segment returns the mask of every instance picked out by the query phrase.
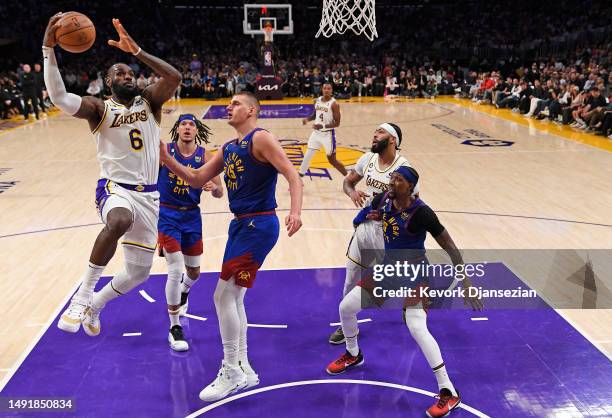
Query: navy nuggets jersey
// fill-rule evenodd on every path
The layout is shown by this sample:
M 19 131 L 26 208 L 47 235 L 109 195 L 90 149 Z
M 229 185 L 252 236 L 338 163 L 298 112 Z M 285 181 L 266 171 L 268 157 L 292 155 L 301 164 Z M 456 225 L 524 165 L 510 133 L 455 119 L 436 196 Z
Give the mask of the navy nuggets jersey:
M 201 188 L 193 188 L 165 166 L 162 166 L 159 172 L 158 188 L 160 195 L 160 200 L 161 204 L 169 205 L 184 208 L 191 208 L 199 205 L 202 191 Z M 176 143 L 172 142 L 167 145 L 168 151 L 180 164 L 196 169 L 201 167 L 204 163 L 205 149 L 197 145 L 195 152 L 189 156 L 183 156 L 180 152 Z
M 394 208 L 392 199 L 387 199 L 383 200 L 382 215 L 382 222 L 385 244 L 385 249 L 423 249 L 427 231 L 424 229 L 415 234 L 410 232 L 408 226 L 415 212 L 421 207 L 426 205 L 422 200 L 417 198 L 409 207 L 401 211 Z
M 225 144 L 223 148 L 224 172 L 224 180 L 227 188 L 230 210 L 236 215 L 260 212 L 271 211 L 277 207 L 275 192 L 278 174 L 276 168 L 270 164 L 259 161 L 252 155 L 252 140 L 255 132 L 263 129 L 256 128 L 241 140 L 235 139 Z

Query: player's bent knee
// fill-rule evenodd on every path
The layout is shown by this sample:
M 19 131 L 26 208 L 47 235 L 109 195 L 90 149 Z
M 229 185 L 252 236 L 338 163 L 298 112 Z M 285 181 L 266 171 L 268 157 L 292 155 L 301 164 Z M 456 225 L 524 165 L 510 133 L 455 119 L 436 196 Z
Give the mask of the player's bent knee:
M 180 281 L 183 266 L 184 262 L 182 252 L 174 252 L 172 253 L 165 253 L 165 256 L 168 267 L 168 279 L 174 281 Z
M 125 262 L 125 271 L 119 274 L 125 274 L 125 280 L 114 280 L 116 290 L 122 294 L 126 294 L 127 293 L 147 280 L 149 276 L 151 266 L 145 266 L 129 263 L 131 262 Z
M 126 270 L 131 282 L 135 283 L 135 286 L 140 284 L 144 282 L 148 279 L 150 271 L 150 266 L 144 266 L 126 263 Z
M 196 267 L 186 266 L 186 272 L 189 278 L 193 280 L 198 279 L 200 275 L 200 267 L 198 266 Z
M 113 208 L 109 213 L 107 217 L 106 226 L 109 231 L 115 235 L 120 236 L 129 230 L 132 224 L 133 220 L 132 213 L 128 209 L 124 208 Z
M 424 333 L 428 333 L 426 321 L 426 315 L 422 309 L 407 309 L 404 314 L 405 322 L 412 336 L 415 337 Z
M 339 306 L 339 312 L 341 317 L 346 317 L 350 316 L 355 315 L 361 310 L 361 303 L 359 297 L 355 297 L 354 291 L 351 291 L 343 298 Z

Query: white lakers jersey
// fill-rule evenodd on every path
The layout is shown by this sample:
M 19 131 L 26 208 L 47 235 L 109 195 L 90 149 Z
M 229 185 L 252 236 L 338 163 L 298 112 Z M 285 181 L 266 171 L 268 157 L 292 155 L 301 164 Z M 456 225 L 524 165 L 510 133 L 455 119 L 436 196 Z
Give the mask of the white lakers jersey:
M 128 108 L 116 102 L 112 98 L 105 101 L 105 110 L 101 121 L 94 131 L 97 144 L 97 155 L 100 165 L 100 177 L 121 183 L 147 185 L 157 184 L 159 169 L 160 128 L 152 112 L 151 107 L 147 100 L 138 95 L 134 100 L 132 106 Z
M 316 113 L 315 118 L 315 124 L 330 125 L 334 120 L 332 109 L 332 105 L 335 101 L 334 97 L 327 101 L 323 101 L 323 96 L 317 98 L 315 104 L 315 109 Z M 332 128 L 327 129 L 320 129 L 323 131 L 331 130 Z
M 365 179 L 365 191 L 369 196 L 365 204 L 366 206 L 370 204 L 374 195 L 387 191 L 390 179 L 391 173 L 401 166 L 410 166 L 408 160 L 399 154 L 396 154 L 396 158 L 392 164 L 384 170 L 379 169 L 378 157 L 378 153 L 369 152 L 360 157 L 355 166 L 355 171 Z

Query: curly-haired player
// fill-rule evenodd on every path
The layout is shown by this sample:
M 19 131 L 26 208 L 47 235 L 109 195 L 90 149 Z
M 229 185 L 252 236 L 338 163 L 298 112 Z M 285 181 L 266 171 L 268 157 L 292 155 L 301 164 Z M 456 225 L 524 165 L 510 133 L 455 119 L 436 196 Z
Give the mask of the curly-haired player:
M 168 266 L 168 276 L 165 289 L 170 325 L 168 340 L 172 349 L 176 351 L 185 351 L 189 348 L 179 321 L 179 314 L 185 314 L 187 310 L 187 300 L 190 288 L 200 276 L 200 257 L 203 252 L 202 231 L 202 221 L 199 207 L 202 190 L 210 191 L 214 197 L 220 198 L 224 195 L 219 176 L 215 177 L 201 188 L 193 188 L 164 165 L 160 169 L 158 184 L 160 195 L 160 211 L 158 225 L 158 237 L 160 254 L 165 256 Z M 197 169 L 206 163 L 212 156 L 200 145 L 209 141 L 210 129 L 192 114 L 181 114 L 170 132 L 172 142 L 167 145 L 168 153 L 180 163 Z M 183 264 L 187 271 L 183 273 Z

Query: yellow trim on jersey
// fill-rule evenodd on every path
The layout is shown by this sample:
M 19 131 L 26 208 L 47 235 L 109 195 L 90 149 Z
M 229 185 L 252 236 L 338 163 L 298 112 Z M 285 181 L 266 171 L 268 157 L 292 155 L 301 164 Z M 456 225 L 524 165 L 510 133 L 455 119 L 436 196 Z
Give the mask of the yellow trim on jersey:
M 396 158 L 395 159 L 389 167 L 383 171 L 379 170 L 377 167 L 378 163 L 378 159 L 374 162 L 373 166 L 376 171 L 380 173 L 385 173 L 394 167 L 397 162 L 401 156 L 400 154 L 396 154 Z M 378 154 L 374 154 L 374 156 L 378 156 Z
M 156 123 L 158 127 L 161 127 L 160 123 L 156 120 L 154 113 L 152 109 L 152 107 L 149 101 L 145 98 L 141 96 L 142 100 L 148 105 L 150 113 L 153 118 L 154 122 Z
M 109 98 L 110 101 L 117 106 L 123 107 L 125 108 L 126 106 L 122 104 L 117 102 L 111 97 L 112 98 Z
M 108 193 L 109 194 L 113 194 L 113 193 L 110 189 L 110 182 L 111 184 L 110 180 L 107 180 L 107 181 L 104 187 L 105 187 L 105 188 Z
M 108 111 L 108 105 L 105 101 L 104 103 L 105 107 L 103 115 L 100 121 L 93 131 L 90 133 L 95 134 L 99 130 L 106 118 Z
M 129 241 L 122 241 L 122 245 L 128 245 L 133 246 L 149 251 L 155 251 L 156 247 L 157 249 L 157 243 L 155 246 L 151 246 L 141 243 Z

